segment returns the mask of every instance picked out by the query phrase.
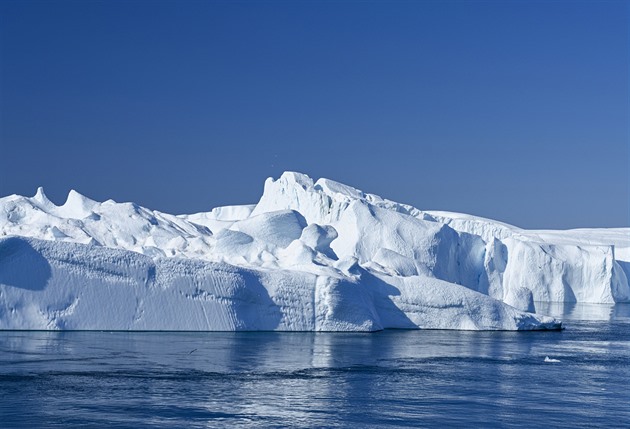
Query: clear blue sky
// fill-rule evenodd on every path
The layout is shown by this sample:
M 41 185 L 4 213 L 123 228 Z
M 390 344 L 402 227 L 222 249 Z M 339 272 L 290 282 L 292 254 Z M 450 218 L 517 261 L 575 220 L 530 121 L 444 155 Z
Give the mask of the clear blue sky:
M 525 227 L 569 228 L 591 226 L 629 226 L 629 9 L 626 1 L 431 1 L 371 2 L 51 1 L 1 1 L 0 33 L 1 60 L 0 91 L 0 194 L 31 194 L 42 184 L 51 198 L 60 204 L 71 188 L 98 200 L 134 201 L 149 208 L 178 213 L 206 211 L 215 206 L 257 202 L 265 178 L 290 169 L 329 178 L 420 208 L 465 212 L 501 220 Z

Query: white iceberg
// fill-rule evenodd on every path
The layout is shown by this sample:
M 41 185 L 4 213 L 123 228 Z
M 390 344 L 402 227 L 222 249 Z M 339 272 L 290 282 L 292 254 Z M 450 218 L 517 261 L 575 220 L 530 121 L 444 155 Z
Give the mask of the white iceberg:
M 0 199 L 0 329 L 183 330 L 372 331 L 389 328 L 497 330 L 559 329 L 562 323 L 554 318 L 533 314 L 537 302 L 629 302 L 630 229 L 555 231 L 528 231 L 482 218 L 451 213 L 422 211 L 407 205 L 395 203 L 327 179 L 315 181 L 300 173 L 286 172 L 277 180 L 268 179 L 258 204 L 217 208 L 207 213 L 177 216 L 153 211 L 131 203 L 95 202 L 72 190 L 65 205 L 57 206 L 47 199 L 41 187 L 33 198 L 14 195 Z

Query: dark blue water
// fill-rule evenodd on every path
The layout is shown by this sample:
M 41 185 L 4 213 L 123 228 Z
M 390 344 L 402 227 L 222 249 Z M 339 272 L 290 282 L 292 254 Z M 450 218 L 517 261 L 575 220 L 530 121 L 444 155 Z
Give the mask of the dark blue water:
M 566 318 L 566 330 L 559 332 L 529 332 L 388 331 L 372 334 L 238 333 L 0 332 L 0 427 L 336 427 L 584 427 L 630 427 L 630 305 L 580 306 L 547 308 L 546 312 Z M 545 362 L 546 356 L 560 362 Z

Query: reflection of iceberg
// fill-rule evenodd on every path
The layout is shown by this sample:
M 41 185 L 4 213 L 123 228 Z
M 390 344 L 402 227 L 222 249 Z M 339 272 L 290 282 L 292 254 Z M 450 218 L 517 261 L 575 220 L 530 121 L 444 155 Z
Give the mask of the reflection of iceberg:
M 623 320 L 630 319 L 630 304 L 628 303 L 625 303 L 621 304 L 616 304 L 613 308 L 612 314 L 611 316 L 611 320 Z
M 536 303 L 536 307 L 538 312 L 556 317 L 561 317 L 565 320 L 570 320 L 611 321 L 630 318 L 630 304 L 626 303 L 610 304 L 577 303 L 573 302 L 565 303 L 547 303 Z
M 424 212 L 323 178 L 315 182 L 300 173 L 286 173 L 279 180 L 268 180 L 258 204 L 218 208 L 206 213 L 176 216 L 152 211 L 132 203 L 96 202 L 72 191 L 63 207 L 52 204 L 40 189 L 32 199 L 15 195 L 0 199 L 0 236 L 15 236 L 0 239 L 0 329 L 268 330 L 371 331 L 387 328 L 428 328 L 477 330 L 558 328 L 557 321 L 514 309 L 546 313 L 538 302 L 621 302 L 630 300 L 627 276 L 630 242 L 627 229 L 559 231 L 527 231 L 505 224 L 471 216 L 441 212 Z M 23 262 L 30 258 L 39 260 L 37 269 Z

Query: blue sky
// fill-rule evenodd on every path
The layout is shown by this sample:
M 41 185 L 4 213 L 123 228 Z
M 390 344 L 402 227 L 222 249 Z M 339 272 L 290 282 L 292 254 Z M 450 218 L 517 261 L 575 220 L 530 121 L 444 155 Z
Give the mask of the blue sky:
M 180 213 L 206 211 L 215 206 L 257 202 L 265 178 L 290 170 L 326 177 L 420 208 L 472 213 L 531 228 L 552 228 L 629 226 L 629 8 L 625 1 L 444 1 L 366 2 L 42 1 L 5 1 L 0 2 L 0 196 L 14 193 L 30 195 L 42 184 L 53 201 L 61 203 L 70 188 L 99 200 L 133 201 L 156 210 Z

